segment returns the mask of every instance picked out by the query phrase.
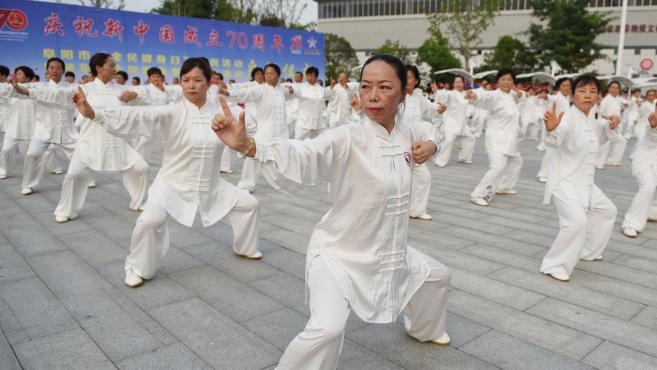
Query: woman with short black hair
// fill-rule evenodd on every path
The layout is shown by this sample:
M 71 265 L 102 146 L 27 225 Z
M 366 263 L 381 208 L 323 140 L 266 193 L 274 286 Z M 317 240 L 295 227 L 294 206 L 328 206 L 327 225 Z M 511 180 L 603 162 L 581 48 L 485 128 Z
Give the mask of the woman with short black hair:
M 545 113 L 544 120 L 546 133 L 545 144 L 553 149 L 547 171 L 547 183 L 545 189 L 544 204 L 554 202 L 559 218 L 559 232 L 550 249 L 543 259 L 540 271 L 559 281 L 568 281 L 578 260 L 598 261 L 602 259 L 602 253 L 607 245 L 613 229 L 617 211 L 615 206 L 594 183 L 595 163 L 600 145 L 607 141 L 613 130 L 620 122 L 620 116 L 598 119 L 594 108 L 597 102 L 600 87 L 598 79 L 590 75 L 581 75 L 572 83 L 572 95 L 573 105 L 564 112 L 558 113 L 555 105 Z
M 487 118 L 485 140 L 487 153 L 489 158 L 489 169 L 471 194 L 471 203 L 482 206 L 488 206 L 496 194 L 513 195 L 517 193 L 514 188 L 520 173 L 523 161 L 519 151 L 520 115 L 515 97 L 512 93 L 515 82 L 515 73 L 510 69 L 500 69 L 497 74 L 497 89 L 493 91 L 480 91 L 476 93 L 471 90 L 467 92 L 466 97 L 475 107 L 487 110 L 489 114 Z

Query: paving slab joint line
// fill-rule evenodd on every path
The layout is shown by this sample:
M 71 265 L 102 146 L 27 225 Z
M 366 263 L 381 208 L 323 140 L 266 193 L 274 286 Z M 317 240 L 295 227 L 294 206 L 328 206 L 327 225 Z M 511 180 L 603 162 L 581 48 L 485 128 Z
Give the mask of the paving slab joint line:
M 21 362 L 19 357 L 16 353 L 14 349 L 14 346 L 10 343 L 8 339 L 6 339 L 8 346 L 10 347 L 13 354 L 21 369 L 23 369 L 25 368 Z M 0 325 L 0 331 L 5 338 L 7 338 L 6 334 Z
M 526 311 L 545 301 L 546 299 L 551 298 L 557 299 L 557 298 L 544 295 L 544 298 L 539 301 L 521 311 L 526 313 Z M 529 315 L 536 317 L 538 317 L 530 313 L 528 313 Z M 533 292 L 539 294 L 541 293 Z M 514 284 L 513 286 L 515 286 Z M 543 295 L 542 293 L 541 295 Z
M 496 329 L 494 329 L 489 327 L 488 330 L 487 330 L 481 334 L 476 336 L 466 342 L 464 342 L 461 346 L 457 347 L 452 347 L 458 349 L 459 349 L 463 347 L 473 341 L 490 332 L 494 330 Z M 506 333 L 503 334 L 509 335 L 511 336 L 510 334 Z M 485 360 L 479 359 L 483 361 Z M 520 339 L 519 337 L 518 339 Z M 472 354 L 471 356 L 473 356 Z M 474 357 L 476 357 L 475 355 Z

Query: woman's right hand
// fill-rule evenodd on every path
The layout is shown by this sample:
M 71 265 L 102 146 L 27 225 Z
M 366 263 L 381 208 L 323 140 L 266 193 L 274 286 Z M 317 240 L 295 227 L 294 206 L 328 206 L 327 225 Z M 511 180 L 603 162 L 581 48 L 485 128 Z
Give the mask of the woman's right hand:
M 235 120 L 229 107 L 224 97 L 220 95 L 219 100 L 223 111 L 223 115 L 217 114 L 212 121 L 212 129 L 220 140 L 221 140 L 230 148 L 244 154 L 252 156 L 256 153 L 253 149 L 253 155 L 249 155 L 250 150 L 252 145 L 254 150 L 255 146 L 252 140 L 246 135 L 245 116 L 244 112 L 240 113 L 239 120 Z
M 72 100 L 81 115 L 89 119 L 95 119 L 95 113 L 93 109 L 90 105 L 86 98 L 86 96 L 80 86 L 78 86 L 77 90 L 72 96 Z
M 545 129 L 548 131 L 552 131 L 558 127 L 565 112 L 561 112 L 557 117 L 556 110 L 556 103 L 552 104 L 552 109 L 546 111 L 544 115 L 544 119 Z

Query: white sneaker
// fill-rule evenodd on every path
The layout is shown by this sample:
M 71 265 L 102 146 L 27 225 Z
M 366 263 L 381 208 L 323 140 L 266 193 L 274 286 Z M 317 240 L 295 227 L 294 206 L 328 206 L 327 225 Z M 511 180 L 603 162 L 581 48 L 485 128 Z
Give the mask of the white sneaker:
M 477 205 L 482 206 L 488 206 L 489 204 L 486 200 L 480 197 L 473 197 L 472 199 L 471 197 L 471 202 Z
M 430 341 L 436 344 L 445 346 L 449 344 L 451 341 L 451 339 L 447 333 L 445 332 L 440 338 Z
M 537 178 L 538 182 L 542 183 L 546 183 L 547 182 L 547 178 L 545 177 L 539 177 Z
M 144 210 L 143 206 L 138 208 L 134 209 L 136 208 L 130 208 L 130 207 L 128 208 L 132 211 L 139 212 L 143 212 Z
M 501 195 L 516 195 L 517 193 L 517 191 L 513 189 L 501 189 L 496 191 L 496 194 Z
M 235 252 L 235 255 L 245 258 L 254 260 L 258 260 L 262 258 L 262 254 L 259 250 L 254 253 L 255 254 L 250 255 L 246 255 L 240 254 Z
M 61 169 L 55 169 L 51 171 L 51 174 L 58 175 L 62 174 L 63 172 L 63 170 Z
M 89 188 L 94 188 L 96 187 L 96 183 L 95 180 L 93 180 L 89 182 L 88 187 Z
M 133 288 L 140 286 L 143 282 L 143 279 L 135 273 L 132 269 L 128 269 L 127 271 L 126 269 L 126 276 L 124 281 L 127 286 Z
M 474 163 L 470 160 L 458 160 L 458 163 L 467 164 L 471 164 Z
M 231 174 L 235 172 L 234 170 L 220 170 L 220 173 L 223 174 Z
M 69 221 L 71 219 L 68 217 L 64 216 L 60 216 L 56 215 L 55 217 L 55 221 L 58 223 L 64 223 Z
M 636 238 L 638 235 L 637 231 L 634 228 L 630 227 L 624 227 L 623 230 L 623 234 L 628 237 L 632 238 Z
M 21 190 L 21 194 L 24 195 L 29 195 L 33 193 L 32 189 L 30 188 L 24 188 Z
M 416 215 L 410 215 L 411 220 L 412 219 L 425 220 L 432 220 L 432 216 L 428 214 L 424 213 L 426 214 Z
M 6 179 L 7 177 L 7 175 L 4 175 L 0 174 L 0 179 Z
M 569 276 L 565 274 L 557 273 L 546 274 L 552 278 L 562 282 L 566 282 L 570 280 Z

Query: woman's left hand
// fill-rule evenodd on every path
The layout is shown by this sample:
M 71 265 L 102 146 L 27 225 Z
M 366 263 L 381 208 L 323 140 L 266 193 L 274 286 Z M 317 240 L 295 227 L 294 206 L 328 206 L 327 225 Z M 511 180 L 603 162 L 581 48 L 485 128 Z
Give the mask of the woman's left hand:
M 432 154 L 437 150 L 436 144 L 430 141 L 420 141 L 412 144 L 412 155 L 414 160 L 416 164 L 421 164 L 427 161 Z

